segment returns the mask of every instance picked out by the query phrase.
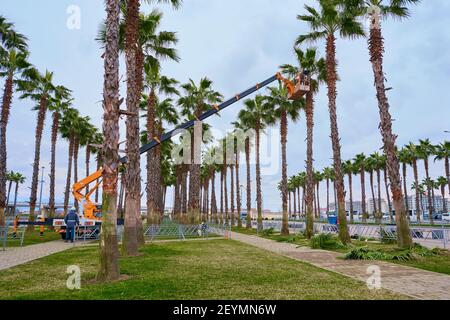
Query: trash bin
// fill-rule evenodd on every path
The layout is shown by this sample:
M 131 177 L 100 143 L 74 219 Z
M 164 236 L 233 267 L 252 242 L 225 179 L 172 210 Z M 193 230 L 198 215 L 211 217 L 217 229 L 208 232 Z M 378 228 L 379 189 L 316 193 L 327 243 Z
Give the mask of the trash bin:
M 337 225 L 337 217 L 335 216 L 329 216 L 328 219 L 328 223 L 333 225 Z

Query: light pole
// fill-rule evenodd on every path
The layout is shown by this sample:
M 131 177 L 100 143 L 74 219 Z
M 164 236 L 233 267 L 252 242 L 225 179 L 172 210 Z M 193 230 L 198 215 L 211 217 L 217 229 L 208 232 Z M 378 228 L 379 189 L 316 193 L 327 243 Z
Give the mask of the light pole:
M 43 178 L 44 174 L 44 170 L 45 168 L 46 167 L 42 166 L 41 178 L 40 183 L 40 189 L 39 206 L 39 211 L 41 215 L 42 213 L 42 197 L 43 187 L 43 183 L 45 182 Z

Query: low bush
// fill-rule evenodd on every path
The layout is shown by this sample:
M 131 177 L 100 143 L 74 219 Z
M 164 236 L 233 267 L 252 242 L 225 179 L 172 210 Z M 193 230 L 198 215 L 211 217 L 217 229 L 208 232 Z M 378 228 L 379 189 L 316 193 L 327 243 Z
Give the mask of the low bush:
M 331 234 L 327 234 L 323 233 L 325 234 L 320 234 L 315 236 L 311 238 L 310 245 L 311 243 L 311 248 L 316 249 L 326 249 L 324 250 L 331 249 L 329 250 L 336 249 L 340 249 L 345 247 L 337 237 L 337 236 Z
M 265 237 L 267 237 L 273 235 L 274 231 L 274 229 L 272 228 L 268 228 L 270 229 L 265 229 L 261 231 L 261 235 Z

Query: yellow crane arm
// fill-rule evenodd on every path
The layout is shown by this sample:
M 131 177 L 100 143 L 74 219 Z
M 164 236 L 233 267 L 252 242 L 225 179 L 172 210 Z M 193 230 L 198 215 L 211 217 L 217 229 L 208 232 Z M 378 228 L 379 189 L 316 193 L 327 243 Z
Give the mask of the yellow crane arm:
M 95 204 L 90 200 L 90 196 L 92 195 L 94 191 L 98 189 L 102 181 L 101 180 L 103 172 L 102 168 L 89 176 L 75 183 L 72 188 L 72 192 L 74 197 L 77 201 L 85 201 L 84 206 L 83 204 L 84 210 L 84 217 L 88 219 L 92 219 L 99 220 L 95 214 L 98 210 Z M 84 189 L 91 183 L 96 182 L 94 181 L 98 181 L 94 187 L 87 193 L 83 195 L 82 190 Z

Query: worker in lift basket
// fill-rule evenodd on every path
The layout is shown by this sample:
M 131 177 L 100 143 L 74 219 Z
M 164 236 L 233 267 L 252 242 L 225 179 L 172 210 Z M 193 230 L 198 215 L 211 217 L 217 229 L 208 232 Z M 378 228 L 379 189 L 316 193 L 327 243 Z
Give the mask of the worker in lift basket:
M 75 234 L 75 227 L 80 224 L 79 223 L 79 218 L 77 214 L 75 209 L 71 209 L 64 219 L 66 226 L 66 237 L 65 242 L 68 242 L 69 240 L 73 243 L 74 242 Z

